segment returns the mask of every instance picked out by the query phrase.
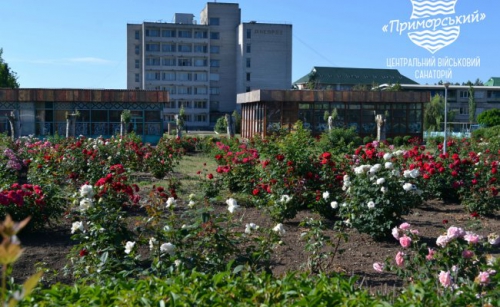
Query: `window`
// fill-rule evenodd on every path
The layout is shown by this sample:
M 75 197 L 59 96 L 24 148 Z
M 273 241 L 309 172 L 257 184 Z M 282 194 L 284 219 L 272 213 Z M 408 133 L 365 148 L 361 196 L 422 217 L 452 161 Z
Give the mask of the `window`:
M 165 52 L 175 52 L 176 48 L 175 49 L 175 44 L 162 44 L 162 51 Z
M 179 44 L 178 47 L 178 51 L 181 52 L 191 52 L 192 50 L 192 46 L 188 44 Z
M 459 114 L 461 115 L 465 115 L 469 114 L 469 108 L 467 107 L 460 107 Z
M 251 39 L 251 34 L 252 30 L 250 29 L 246 29 L 246 37 L 247 39 Z
M 210 46 L 210 53 L 212 54 L 216 54 L 220 53 L 220 46 Z
M 135 82 L 140 82 L 140 74 L 135 74 Z
M 135 39 L 140 39 L 140 33 L 137 29 L 135 32 Z
M 246 53 L 251 53 L 251 44 L 247 44 L 246 47 Z
M 155 52 L 161 51 L 160 50 L 160 45 L 158 44 L 146 44 L 146 51 Z
M 179 59 L 178 60 L 178 66 L 192 66 L 191 61 L 191 59 L 181 58 Z
M 162 75 L 162 80 L 171 81 L 177 80 L 176 79 L 176 77 L 175 72 L 163 72 Z
M 192 37 L 192 33 L 191 30 L 182 30 L 178 31 L 178 37 L 181 38 L 190 38 Z
M 211 32 L 210 35 L 210 39 L 216 40 L 220 39 L 220 33 L 218 32 Z
M 165 114 L 164 117 L 165 121 L 171 122 L 175 121 L 175 114 Z M 173 107 L 169 107 L 167 104 L 167 108 L 175 108 L 175 106 Z
M 146 73 L 146 80 L 151 81 L 161 80 L 160 79 L 160 73 L 158 72 L 150 72 Z
M 199 109 L 206 109 L 207 107 L 207 101 L 194 101 L 194 108 Z
M 195 87 L 194 90 L 194 94 L 197 95 L 206 95 L 208 93 L 207 88 L 208 87 Z
M 162 30 L 162 36 L 165 37 L 176 37 L 176 31 L 174 30 L 169 29 L 167 30 Z
M 165 66 L 176 66 L 176 62 L 175 58 L 163 58 L 162 61 L 162 65 Z
M 210 81 L 219 81 L 220 79 L 220 75 L 215 73 L 211 73 L 210 76 Z
M 140 47 L 141 46 L 137 45 L 135 47 L 135 54 L 138 55 L 140 54 Z
M 160 64 L 160 59 L 158 58 L 146 58 L 146 66 L 159 66 Z
M 161 89 L 163 89 L 163 91 L 168 91 L 170 95 L 171 94 L 176 94 L 176 90 L 175 86 L 165 86 Z
M 135 67 L 136 69 L 140 68 L 140 60 L 135 60 Z
M 178 102 L 178 107 L 179 109 L 183 107 L 185 108 L 189 108 L 191 107 L 191 103 L 190 101 L 180 100 Z
M 220 25 L 220 19 L 216 17 L 211 17 L 213 18 L 209 18 L 209 25 Z
M 160 30 L 158 29 L 146 29 L 146 37 L 159 37 L 160 35 Z
M 182 86 L 178 86 L 180 87 L 177 87 L 177 93 L 183 95 L 181 94 L 187 95 L 192 94 L 192 90 L 191 87 Z
M 201 45 L 197 44 L 199 45 L 194 45 L 194 52 L 197 53 L 207 53 L 207 45 Z
M 206 122 L 207 120 L 207 115 L 205 114 L 194 114 L 194 121 L 197 122 Z
M 197 72 L 199 73 L 194 73 L 194 80 L 197 81 L 207 81 L 207 74 L 203 72 Z
M 249 68 L 251 67 L 251 59 L 250 58 L 246 58 L 246 67 Z
M 246 92 L 250 92 L 251 91 L 251 87 L 246 87 Z
M 206 59 L 194 59 L 194 66 L 201 67 L 206 67 L 208 62 Z
M 458 97 L 463 98 L 468 98 L 469 96 L 469 92 L 467 91 L 460 91 L 459 95 L 461 95 Z
M 220 67 L 220 60 L 210 60 L 210 67 Z
M 208 32 L 206 31 L 195 31 L 194 33 L 194 37 L 197 38 L 208 38 Z
M 211 87 L 210 90 L 210 94 L 212 95 L 216 95 L 220 94 L 220 88 L 218 87 Z
M 246 81 L 251 81 L 251 74 L 250 73 L 246 73 Z
M 191 73 L 185 72 L 178 72 L 177 79 L 177 80 L 182 81 L 188 81 L 192 80 L 192 76 Z

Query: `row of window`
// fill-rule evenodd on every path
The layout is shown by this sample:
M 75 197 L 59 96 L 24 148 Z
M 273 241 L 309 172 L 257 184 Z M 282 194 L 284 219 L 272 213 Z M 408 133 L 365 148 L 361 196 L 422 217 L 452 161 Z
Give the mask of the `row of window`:
M 192 101 L 186 100 L 174 100 L 167 102 L 165 105 L 166 108 L 183 108 L 181 107 L 188 109 L 207 109 L 208 105 L 208 101 L 204 100 L 196 100 Z
M 188 67 L 192 66 L 197 67 L 220 67 L 220 60 L 214 59 L 209 60 L 204 58 L 179 58 L 169 57 L 161 58 L 146 58 L 145 65 L 148 66 L 168 66 L 172 67 L 177 66 Z M 135 68 L 138 69 L 140 68 L 140 60 L 136 58 L 135 63 Z
M 207 122 L 208 118 L 208 115 L 206 114 L 185 114 L 184 116 L 184 120 L 188 122 Z M 165 121 L 174 122 L 175 122 L 176 119 L 175 118 L 176 114 L 166 114 L 164 118 L 165 118 Z
M 192 53 L 190 52 L 197 53 L 207 53 L 209 50 L 211 54 L 220 54 L 220 46 L 215 45 L 211 45 L 208 50 L 208 46 L 204 44 L 184 44 L 166 43 L 162 44 L 158 43 L 147 43 L 146 46 L 146 52 L 167 52 L 172 53 L 177 52 Z M 140 54 L 140 45 L 135 45 L 135 54 L 138 55 Z
M 164 72 L 146 72 L 146 80 L 151 81 L 197 81 L 202 82 L 210 80 L 211 81 L 220 81 L 220 75 L 216 73 L 212 73 L 208 74 L 205 72 L 188 72 L 180 71 L 176 72 L 170 71 Z M 140 74 L 135 74 L 135 82 L 140 82 Z
M 149 90 L 159 90 L 168 91 L 170 95 L 204 95 L 208 94 L 213 95 L 220 95 L 220 87 L 210 87 L 210 88 L 202 86 L 182 86 L 166 85 L 164 86 L 147 86 L 146 89 Z

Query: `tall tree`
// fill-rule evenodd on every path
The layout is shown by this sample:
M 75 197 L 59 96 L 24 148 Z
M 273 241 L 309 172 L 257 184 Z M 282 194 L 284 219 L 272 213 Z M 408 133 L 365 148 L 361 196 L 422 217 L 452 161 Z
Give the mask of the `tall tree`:
M 428 131 L 436 131 L 440 130 L 441 122 L 444 116 L 444 102 L 441 95 L 436 94 L 431 100 L 430 102 L 426 104 L 424 114 L 424 129 Z
M 17 81 L 17 74 L 13 71 L 12 71 L 7 63 L 2 59 L 3 50 L 4 49 L 0 48 L 0 88 L 4 87 L 9 88 L 19 88 L 19 84 Z
M 476 109 L 477 107 L 474 95 L 474 89 L 472 85 L 472 83 L 469 87 L 468 99 L 469 109 L 469 121 L 470 123 L 474 123 L 476 119 Z

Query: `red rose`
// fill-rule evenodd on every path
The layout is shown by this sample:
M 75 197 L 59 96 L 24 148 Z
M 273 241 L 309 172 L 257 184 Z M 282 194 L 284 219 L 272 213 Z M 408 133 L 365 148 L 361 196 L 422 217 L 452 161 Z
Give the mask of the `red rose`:
M 256 196 L 260 193 L 260 190 L 256 188 L 257 189 L 253 189 L 252 193 L 255 197 Z
M 325 152 L 320 156 L 324 159 L 330 159 L 331 157 L 331 153 L 327 152 Z
M 492 174 L 496 174 L 497 172 L 497 168 L 492 168 L 491 171 Z
M 207 175 L 208 180 L 209 179 L 213 179 L 213 173 L 212 175 L 211 173 Z
M 82 249 L 79 253 L 80 258 L 81 257 L 85 257 L 84 256 L 88 255 L 88 251 L 86 249 Z
M 285 156 L 281 154 L 277 154 L 279 155 L 276 155 L 276 159 L 279 161 L 283 161 L 285 158 Z

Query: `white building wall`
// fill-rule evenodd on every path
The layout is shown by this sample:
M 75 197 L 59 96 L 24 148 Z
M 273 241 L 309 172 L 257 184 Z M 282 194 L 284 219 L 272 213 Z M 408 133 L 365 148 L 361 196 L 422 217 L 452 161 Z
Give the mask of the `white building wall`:
M 292 26 L 284 24 L 274 24 L 251 22 L 239 25 L 238 29 L 237 92 L 241 93 L 256 89 L 291 89 L 292 67 Z
M 174 23 L 154 22 L 127 25 L 127 89 L 168 90 L 171 102 L 164 111 L 164 120 L 171 121 L 174 115 L 178 114 L 180 105 L 184 105 L 187 116 L 186 122 L 188 127 L 213 125 L 218 118 L 226 113 L 231 113 L 237 108 L 236 99 L 237 92 L 244 92 L 246 88 L 287 89 L 291 87 L 292 25 L 261 24 L 253 23 L 241 24 L 241 11 L 237 3 L 223 3 L 209 2 L 201 12 L 199 23 L 189 14 L 175 14 Z M 247 42 L 252 44 L 251 67 L 246 67 L 244 48 Z M 252 39 L 247 39 L 241 32 L 248 28 L 252 31 Z M 194 76 L 199 73 L 206 74 L 206 80 L 194 80 Z M 206 52 L 195 52 L 195 46 L 206 45 Z M 190 31 L 192 37 L 180 37 L 179 32 Z M 195 66 L 194 61 L 206 60 L 206 66 Z M 172 31 L 176 33 L 175 37 L 163 35 L 163 31 Z M 195 37 L 195 32 L 207 32 L 204 38 Z M 202 94 L 195 91 L 206 86 L 206 93 Z M 251 81 L 246 81 L 247 72 L 250 72 Z M 190 80 L 185 78 L 186 74 L 191 74 Z M 173 52 L 169 46 L 175 46 Z M 176 76 L 172 80 L 172 73 Z

